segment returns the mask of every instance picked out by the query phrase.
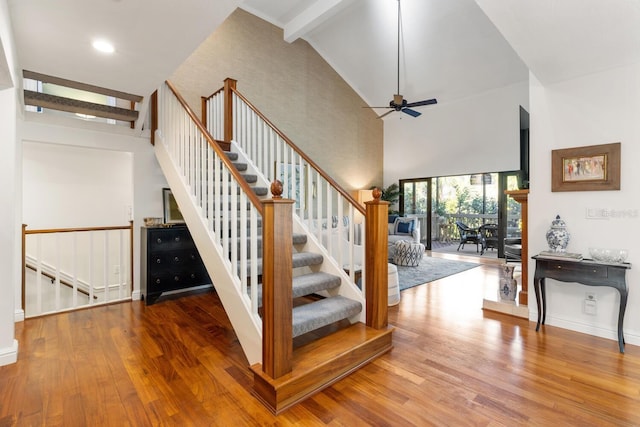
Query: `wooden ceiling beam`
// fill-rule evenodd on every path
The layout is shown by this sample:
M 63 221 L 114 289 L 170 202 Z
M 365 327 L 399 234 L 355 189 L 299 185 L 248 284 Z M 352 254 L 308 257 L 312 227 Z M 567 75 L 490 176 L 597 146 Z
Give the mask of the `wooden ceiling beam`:
M 24 90 L 24 101 L 26 105 L 36 106 L 49 109 L 89 115 L 128 122 L 135 122 L 138 118 L 139 112 L 134 110 L 94 103 L 73 99 L 47 94 L 26 90 Z
M 27 70 L 23 70 L 23 77 L 34 80 L 40 81 L 44 83 L 49 83 L 88 92 L 96 93 L 117 98 L 131 101 L 139 103 L 143 100 L 142 96 L 127 93 L 78 82 L 57 77 L 47 75 Z

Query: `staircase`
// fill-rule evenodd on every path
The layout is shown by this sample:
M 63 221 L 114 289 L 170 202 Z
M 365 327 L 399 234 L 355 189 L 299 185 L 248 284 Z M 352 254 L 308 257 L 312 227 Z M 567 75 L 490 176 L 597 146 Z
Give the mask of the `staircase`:
M 275 414 L 337 381 L 390 349 L 393 328 L 386 325 L 386 240 L 384 251 L 367 248 L 367 254 L 383 253 L 385 263 L 360 261 L 366 283 L 366 296 L 353 280 L 356 267 L 354 222 L 354 205 L 337 198 L 335 207 L 327 189 L 326 209 L 319 194 L 310 197 L 313 189 L 309 178 L 298 189 L 285 177 L 284 188 L 308 200 L 304 212 L 301 201 L 279 198 L 283 188 L 272 185 L 273 198 L 268 197 L 266 175 L 275 173 L 268 153 L 264 153 L 268 171 L 260 168 L 251 156 L 236 143 L 220 143 L 214 140 L 168 83 L 160 90 L 155 149 L 158 159 L 253 371 L 255 393 Z M 301 170 L 307 166 L 291 152 L 278 159 Z M 332 212 L 349 212 L 350 225 L 330 220 Z M 384 211 L 384 222 L 379 221 L 378 230 L 386 236 L 386 204 L 378 202 L 376 208 Z M 317 175 L 314 185 L 322 185 Z M 302 180 L 301 173 L 295 180 Z M 313 198 L 317 204 L 313 210 Z

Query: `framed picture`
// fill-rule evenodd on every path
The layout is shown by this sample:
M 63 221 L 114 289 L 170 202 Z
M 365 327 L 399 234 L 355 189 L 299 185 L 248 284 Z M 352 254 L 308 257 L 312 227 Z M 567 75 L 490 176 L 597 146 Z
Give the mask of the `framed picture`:
M 571 191 L 595 191 L 620 190 L 620 173 L 621 143 L 615 143 L 589 146 L 552 150 L 552 192 Z
M 307 165 L 301 167 L 298 163 L 294 164 L 276 163 L 276 176 L 283 184 L 283 196 L 290 198 L 295 200 L 295 209 L 299 209 L 303 207 L 304 197 L 300 194 L 305 192 Z
M 185 222 L 175 199 L 170 189 L 168 188 L 163 188 L 163 199 L 164 221 L 165 224 L 176 224 Z

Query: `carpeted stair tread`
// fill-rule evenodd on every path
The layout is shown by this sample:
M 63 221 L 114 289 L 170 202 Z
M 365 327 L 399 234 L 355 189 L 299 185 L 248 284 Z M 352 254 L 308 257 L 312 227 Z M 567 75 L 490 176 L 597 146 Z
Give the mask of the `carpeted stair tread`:
M 323 260 L 323 256 L 319 254 L 307 252 L 302 252 L 298 253 L 293 253 L 293 268 L 297 268 L 302 267 L 322 264 Z M 257 261 L 257 272 L 261 275 L 263 270 L 262 265 L 263 260 L 260 257 Z M 250 274 L 252 261 L 247 259 L 247 274 Z
M 305 244 L 307 241 L 307 235 L 302 233 L 293 233 L 293 244 L 296 245 L 301 244 Z
M 246 182 L 251 184 L 257 182 L 257 175 L 253 174 L 242 174 L 242 176 Z
M 308 252 L 302 252 L 298 253 L 293 253 L 293 268 L 297 268 L 302 267 L 322 264 L 323 260 L 323 256 L 321 254 Z
M 316 272 L 299 276 L 293 277 L 293 297 L 295 298 L 308 295 L 322 291 L 336 288 L 340 286 L 342 280 L 337 276 L 322 272 Z
M 225 154 L 230 160 L 234 161 L 238 159 L 238 153 L 234 152 L 225 152 Z
M 240 172 L 245 171 L 248 169 L 248 165 L 245 163 L 241 163 L 233 162 L 234 167 Z
M 293 298 L 296 298 L 327 290 L 334 289 L 341 285 L 341 279 L 337 276 L 322 272 L 316 272 L 294 277 L 292 283 L 292 294 Z M 259 306 L 262 307 L 262 284 L 258 284 L 258 296 Z
M 265 196 L 269 194 L 269 189 L 265 187 L 252 187 L 254 193 L 259 196 Z
M 339 295 L 319 300 L 311 303 L 298 306 L 293 308 L 293 338 L 325 326 L 353 316 L 361 312 L 363 305 L 359 302 Z

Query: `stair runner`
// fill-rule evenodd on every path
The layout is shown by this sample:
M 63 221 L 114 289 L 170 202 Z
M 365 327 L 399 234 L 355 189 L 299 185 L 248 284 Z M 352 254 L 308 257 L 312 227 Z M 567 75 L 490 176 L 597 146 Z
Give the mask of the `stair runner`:
M 293 338 L 356 315 L 362 311 L 362 306 L 360 302 L 342 296 L 336 295 L 293 307 Z M 341 283 L 340 277 L 323 272 L 312 272 L 304 274 L 294 275 L 293 282 L 293 298 L 298 298 L 338 288 Z M 302 252 L 293 252 L 293 270 L 316 266 L 323 264 L 323 257 L 320 253 Z M 238 154 L 233 152 L 225 152 L 227 156 L 241 173 L 247 171 L 247 164 L 238 162 Z M 307 235 L 294 232 L 293 239 L 294 247 L 303 246 L 307 241 Z M 264 187 L 252 186 L 253 191 L 260 197 L 268 197 L 268 189 Z M 254 185 L 257 181 L 257 175 L 242 173 L 243 177 L 248 183 Z M 258 274 L 262 275 L 262 258 L 256 259 Z M 251 271 L 252 260 L 247 260 L 247 273 Z M 258 292 L 261 304 L 261 299 L 262 290 L 260 285 Z M 242 244 L 239 240 L 238 247 Z M 261 254 L 261 244 L 259 250 Z

